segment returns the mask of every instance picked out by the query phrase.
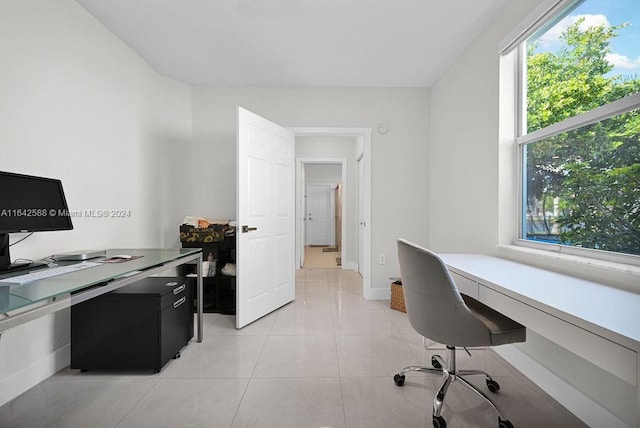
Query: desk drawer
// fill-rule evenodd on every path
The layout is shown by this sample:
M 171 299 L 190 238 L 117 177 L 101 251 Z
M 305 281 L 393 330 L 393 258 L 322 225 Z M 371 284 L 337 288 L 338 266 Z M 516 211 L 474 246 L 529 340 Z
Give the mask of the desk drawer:
M 508 316 L 581 357 L 599 366 L 632 385 L 637 387 L 637 355 L 634 351 L 563 320 L 507 296 L 480 284 L 479 291 L 479 300 L 487 305 Z
M 459 274 L 450 271 L 451 274 L 460 292 L 473 298 L 477 300 L 479 295 L 478 289 L 479 285 L 478 283 Z

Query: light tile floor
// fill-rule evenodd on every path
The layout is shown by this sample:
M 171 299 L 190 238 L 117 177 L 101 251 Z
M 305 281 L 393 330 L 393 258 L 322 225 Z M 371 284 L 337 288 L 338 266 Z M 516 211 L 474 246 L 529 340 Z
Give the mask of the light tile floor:
M 304 269 L 297 272 L 296 298 L 294 302 L 240 330 L 235 330 L 233 315 L 205 314 L 204 342 L 190 343 L 182 352 L 182 358 L 170 361 L 159 374 L 85 372 L 66 368 L 0 408 L 0 426 L 8 428 L 129 427 L 232 427 L 431 427 L 431 404 L 439 379 L 419 373 L 408 373 L 404 388 L 395 386 L 392 377 L 403 367 L 412 364 L 428 364 L 432 353 L 424 348 L 422 338 L 411 329 L 406 314 L 389 309 L 389 301 L 367 301 L 362 298 L 361 278 L 356 273 L 335 269 Z M 479 350 L 471 358 L 459 351 L 459 367 L 485 369 L 502 385 L 496 398 L 515 427 L 585 427 L 579 420 L 490 350 Z M 472 427 L 497 427 L 497 416 L 485 403 L 463 387 L 454 384 L 449 390 L 443 414 L 449 428 Z
M 337 251 L 323 251 L 328 248 L 317 246 L 310 246 L 306 245 L 304 249 L 304 269 L 313 268 L 332 268 L 336 269 L 339 267 L 336 258 L 340 257 L 341 253 Z

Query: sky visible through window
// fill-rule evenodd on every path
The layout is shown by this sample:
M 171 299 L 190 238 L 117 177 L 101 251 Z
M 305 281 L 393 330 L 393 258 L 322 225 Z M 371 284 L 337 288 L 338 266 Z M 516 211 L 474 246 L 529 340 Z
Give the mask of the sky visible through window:
M 616 26 L 626 23 L 630 24 L 625 28 L 618 30 L 618 37 L 612 40 L 610 46 L 611 52 L 606 58 L 614 67 L 608 76 L 620 75 L 640 78 L 640 0 L 587 0 L 582 2 L 553 27 L 539 38 L 537 52 L 546 51 L 554 51 L 559 44 L 558 37 L 570 25 L 574 23 L 581 17 L 585 18 L 583 25 L 590 26 L 605 24 L 607 26 Z
M 523 237 L 529 240 L 640 256 L 640 192 L 640 110 L 636 94 L 640 93 L 640 0 L 584 0 L 573 2 L 569 9 L 543 27 L 527 41 L 527 54 L 522 99 L 526 104 L 523 134 L 541 131 L 535 140 L 524 142 L 526 149 L 522 151 L 523 169 Z M 631 96 L 628 103 L 616 103 L 623 98 Z M 560 39 L 563 33 L 568 39 Z

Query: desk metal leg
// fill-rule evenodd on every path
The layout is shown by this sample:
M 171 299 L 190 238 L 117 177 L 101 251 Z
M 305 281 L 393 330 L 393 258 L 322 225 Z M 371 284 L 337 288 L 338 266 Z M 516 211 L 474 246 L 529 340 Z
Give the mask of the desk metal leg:
M 203 258 L 201 252 L 197 261 L 197 341 L 202 343 L 203 337 L 203 286 L 202 270 L 202 266 Z

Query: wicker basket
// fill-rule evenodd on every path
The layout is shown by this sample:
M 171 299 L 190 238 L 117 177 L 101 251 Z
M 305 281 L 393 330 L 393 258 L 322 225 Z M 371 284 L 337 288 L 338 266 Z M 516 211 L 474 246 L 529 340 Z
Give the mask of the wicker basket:
M 406 309 L 403 290 L 402 283 L 399 281 L 394 281 L 391 285 L 391 302 L 390 306 L 392 309 L 400 311 L 406 313 Z

